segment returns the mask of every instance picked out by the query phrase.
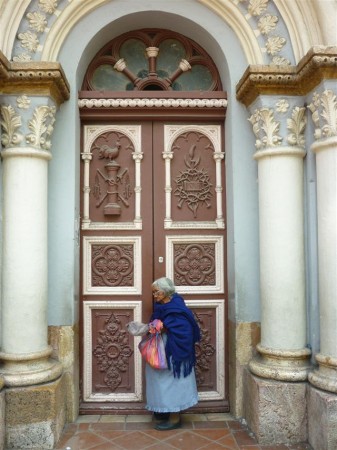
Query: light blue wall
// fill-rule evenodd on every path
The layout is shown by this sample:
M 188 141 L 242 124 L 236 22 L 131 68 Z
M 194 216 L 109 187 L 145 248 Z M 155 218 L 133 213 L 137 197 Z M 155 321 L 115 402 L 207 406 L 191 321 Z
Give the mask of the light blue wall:
M 77 320 L 78 306 L 79 245 L 78 236 L 80 183 L 79 179 L 80 157 L 80 135 L 77 96 L 87 65 L 102 46 L 115 37 L 127 31 L 144 27 L 167 28 L 183 34 L 199 43 L 211 56 L 217 65 L 228 97 L 229 104 L 226 122 L 227 224 L 228 252 L 229 312 L 231 320 L 246 321 L 259 321 L 258 225 L 257 167 L 253 157 L 255 140 L 249 124 L 247 109 L 236 101 L 235 88 L 248 64 L 233 30 L 216 15 L 195 1 L 132 1 L 114 0 L 84 17 L 71 31 L 61 50 L 59 58 L 71 87 L 71 98 L 61 108 L 57 115 L 57 121 L 53 138 L 53 158 L 49 167 L 49 278 L 49 324 L 54 325 L 71 325 Z

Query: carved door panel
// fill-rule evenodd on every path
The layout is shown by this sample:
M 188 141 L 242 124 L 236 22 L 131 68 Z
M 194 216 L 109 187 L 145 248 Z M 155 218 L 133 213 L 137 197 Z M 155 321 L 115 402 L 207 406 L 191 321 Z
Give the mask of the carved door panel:
M 84 125 L 83 134 L 82 171 L 82 238 L 81 242 L 82 264 L 82 316 L 83 320 L 81 412 L 135 411 L 143 409 L 145 397 L 142 362 L 137 347 L 140 338 L 134 338 L 125 331 L 125 324 L 131 320 L 147 321 L 152 311 L 151 283 L 156 278 L 166 275 L 173 279 L 179 293 L 183 294 L 187 303 L 194 312 L 202 330 L 202 340 L 197 349 L 198 359 L 196 370 L 200 400 L 199 409 L 213 411 L 228 409 L 227 388 L 225 325 L 226 321 L 226 290 L 224 198 L 225 194 L 222 124 L 203 125 L 180 123 L 149 122 Z

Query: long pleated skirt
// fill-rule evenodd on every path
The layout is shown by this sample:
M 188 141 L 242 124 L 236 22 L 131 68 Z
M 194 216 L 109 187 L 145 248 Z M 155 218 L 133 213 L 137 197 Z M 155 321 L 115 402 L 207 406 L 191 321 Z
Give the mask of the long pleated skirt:
M 185 410 L 197 404 L 198 402 L 198 397 L 195 373 L 193 368 L 192 373 L 185 377 L 182 375 L 178 378 L 173 377 L 173 371 L 168 369 L 162 370 L 153 369 L 147 363 L 145 368 L 146 384 L 146 401 L 147 399 L 146 409 L 155 412 L 177 412 Z

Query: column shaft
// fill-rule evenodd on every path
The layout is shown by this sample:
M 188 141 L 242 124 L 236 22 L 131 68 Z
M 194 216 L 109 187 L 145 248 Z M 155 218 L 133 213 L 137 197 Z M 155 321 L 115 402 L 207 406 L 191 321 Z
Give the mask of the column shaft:
M 12 148 L 2 152 L 3 160 L 3 190 L 4 194 L 3 247 L 3 287 L 2 336 L 2 351 L 15 354 L 45 351 L 47 347 L 47 216 L 47 164 L 51 156 L 49 152 L 26 148 Z

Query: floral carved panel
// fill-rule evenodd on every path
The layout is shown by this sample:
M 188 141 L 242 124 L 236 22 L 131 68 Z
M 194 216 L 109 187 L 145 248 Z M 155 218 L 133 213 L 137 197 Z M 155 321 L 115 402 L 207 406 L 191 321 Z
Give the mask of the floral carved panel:
M 93 356 L 93 374 L 92 387 L 93 393 L 130 392 L 134 389 L 133 363 L 134 345 L 133 339 L 125 329 L 126 323 L 131 320 L 131 316 L 130 311 L 123 311 L 121 310 L 112 312 L 103 310 L 97 311 L 93 310 L 92 312 L 93 336 L 92 334 L 93 344 L 92 350 Z
M 133 337 L 126 330 L 126 324 L 131 320 L 140 321 L 142 306 L 140 301 L 84 301 L 83 306 L 84 341 L 83 376 L 83 402 L 125 402 L 142 400 L 142 361 L 137 347 L 140 337 Z

